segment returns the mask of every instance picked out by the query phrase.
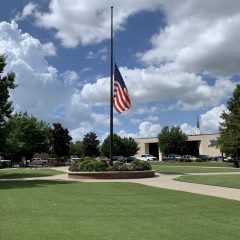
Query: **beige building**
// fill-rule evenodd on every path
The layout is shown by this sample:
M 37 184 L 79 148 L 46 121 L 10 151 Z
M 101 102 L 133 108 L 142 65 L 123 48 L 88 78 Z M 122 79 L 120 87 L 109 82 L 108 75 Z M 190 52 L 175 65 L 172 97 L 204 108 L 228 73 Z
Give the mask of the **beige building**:
M 188 154 L 197 156 L 200 155 L 206 155 L 213 156 L 213 157 L 221 155 L 220 150 L 211 144 L 211 140 L 215 140 L 221 135 L 217 134 L 198 134 L 194 135 L 188 135 L 188 145 L 190 150 L 191 148 L 191 152 L 185 153 Z M 150 154 L 156 157 L 158 157 L 159 161 L 161 161 L 163 156 L 162 155 L 158 146 L 158 139 L 157 137 L 154 137 L 150 138 L 139 138 L 135 139 L 139 146 L 138 156 L 144 154 Z

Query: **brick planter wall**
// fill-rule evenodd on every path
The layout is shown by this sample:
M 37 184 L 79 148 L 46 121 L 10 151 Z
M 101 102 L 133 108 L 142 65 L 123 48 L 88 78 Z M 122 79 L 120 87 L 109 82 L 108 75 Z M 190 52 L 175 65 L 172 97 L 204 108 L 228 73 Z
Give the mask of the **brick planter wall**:
M 149 171 L 118 171 L 100 172 L 76 172 L 68 173 L 68 177 L 74 179 L 128 179 L 143 178 L 147 178 L 154 177 L 155 175 L 155 171 L 151 170 L 147 170 Z

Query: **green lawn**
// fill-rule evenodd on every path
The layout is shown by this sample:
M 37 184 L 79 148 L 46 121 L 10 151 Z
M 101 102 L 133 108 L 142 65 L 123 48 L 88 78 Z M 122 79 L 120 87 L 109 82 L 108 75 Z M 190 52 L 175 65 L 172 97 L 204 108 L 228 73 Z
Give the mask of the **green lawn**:
M 155 240 L 159 239 L 174 240 L 203 240 L 207 239 L 222 240 L 238 240 L 240 232 L 239 223 L 240 202 L 236 201 L 194 194 L 155 188 L 142 185 L 126 183 L 80 183 L 45 181 L 16 181 L 14 182 L 0 182 L 0 239 L 15 240 L 40 240 L 44 239 L 59 240 L 133 240 Z
M 191 163 L 171 162 L 173 163 L 167 162 L 168 163 L 163 162 L 165 163 L 153 164 L 152 163 L 152 168 L 158 172 L 160 173 L 169 174 L 178 174 L 195 173 L 199 173 L 218 172 L 240 172 L 240 168 L 235 168 L 227 163 L 217 163 L 215 166 L 214 164 L 209 162 L 207 163 L 200 163 L 202 162 L 196 163 L 198 162 Z
M 229 162 L 219 162 L 213 161 L 195 162 L 188 162 L 170 161 L 162 161 L 160 162 L 154 162 L 151 164 L 155 165 L 172 166 L 193 166 L 210 167 L 233 167 L 233 163 Z
M 240 189 L 240 174 L 238 175 L 221 175 L 195 176 L 182 176 L 178 178 L 174 179 L 178 181 L 179 181 L 195 183 L 210 185 L 217 186 L 228 187 L 232 188 L 236 188 Z
M 51 176 L 63 173 L 60 171 L 55 170 L 46 168 L 20 168 L 18 169 L 11 169 L 7 170 L 3 169 L 0 169 L 0 179 L 16 179 L 25 178 L 40 177 Z

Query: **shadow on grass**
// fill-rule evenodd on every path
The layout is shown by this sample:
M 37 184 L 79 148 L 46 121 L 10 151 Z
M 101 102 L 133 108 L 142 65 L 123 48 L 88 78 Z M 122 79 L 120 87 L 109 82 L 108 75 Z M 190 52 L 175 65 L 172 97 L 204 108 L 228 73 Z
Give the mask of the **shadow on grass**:
M 31 173 L 12 173 L 1 175 L 0 174 L 0 179 L 16 179 L 27 178 L 40 177 L 44 177 L 53 176 L 48 173 L 42 173 L 38 172 L 34 173 L 33 172 Z M 59 174 L 61 174 L 60 172 Z
M 0 181 L 0 190 L 3 189 L 14 189 L 25 188 L 29 188 L 44 187 L 52 185 L 63 185 L 76 183 L 71 181 L 51 180 L 11 180 L 9 181 Z

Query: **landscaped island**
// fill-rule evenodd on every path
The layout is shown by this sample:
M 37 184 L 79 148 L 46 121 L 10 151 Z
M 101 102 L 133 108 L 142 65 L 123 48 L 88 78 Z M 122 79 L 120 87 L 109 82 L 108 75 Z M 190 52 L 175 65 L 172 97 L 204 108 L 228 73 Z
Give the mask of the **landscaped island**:
M 76 163 L 69 167 L 70 173 L 68 174 L 69 178 L 94 179 L 119 179 L 142 178 L 155 177 L 155 171 L 151 170 L 152 168 L 150 163 L 139 160 L 135 160 L 130 163 L 126 163 L 119 161 L 115 161 L 111 167 L 108 162 L 109 161 L 104 160 L 87 159 L 81 160 L 76 162 Z

